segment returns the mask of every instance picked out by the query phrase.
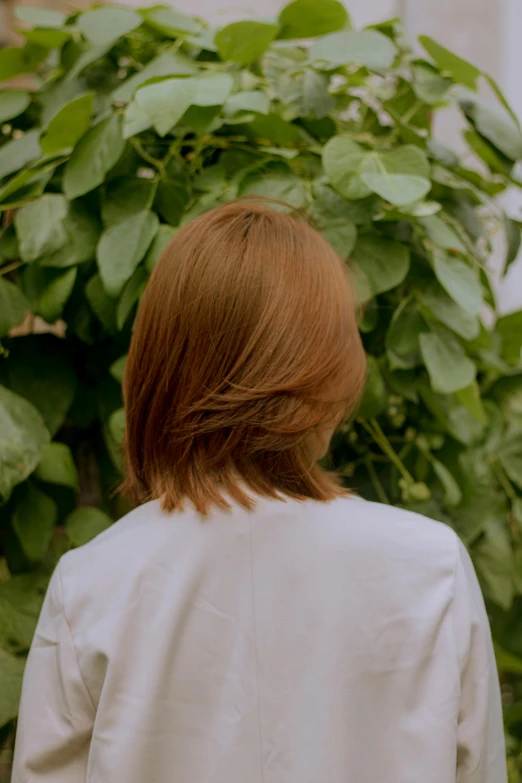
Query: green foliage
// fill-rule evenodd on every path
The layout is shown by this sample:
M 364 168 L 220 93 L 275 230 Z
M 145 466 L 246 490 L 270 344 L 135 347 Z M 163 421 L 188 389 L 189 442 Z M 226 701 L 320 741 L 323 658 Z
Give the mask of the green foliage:
M 507 692 L 512 769 L 521 761 L 522 728 L 522 540 L 522 313 L 503 316 L 493 328 L 482 323 L 486 306 L 495 316 L 495 299 L 485 270 L 495 233 L 504 237 L 507 270 L 520 248 L 520 223 L 505 214 L 494 198 L 517 183 L 514 166 L 522 156 L 522 134 L 517 120 L 494 81 L 428 37 L 422 38 L 426 59 L 412 55 L 395 20 L 364 30 L 352 30 L 348 15 L 338 0 L 292 0 L 274 21 L 241 21 L 213 31 L 204 22 L 162 5 L 137 11 L 120 7 L 98 7 L 69 17 L 43 9 L 21 8 L 19 14 L 35 29 L 25 31 L 26 46 L 0 51 L 0 83 L 20 74 L 38 72 L 40 88 L 31 93 L 0 84 L 0 210 L 5 216 L 0 241 L 0 491 L 0 724 L 15 717 L 22 657 L 28 648 L 48 575 L 64 549 L 85 543 L 128 509 L 114 491 L 120 478 L 123 425 L 121 383 L 137 302 L 160 254 L 181 225 L 207 209 L 243 194 L 273 196 L 306 211 L 343 258 L 356 261 L 353 273 L 363 308 L 359 324 L 369 360 L 368 384 L 358 419 L 334 436 L 330 460 L 362 495 L 415 510 L 453 526 L 471 550 L 489 606 Z M 468 152 L 465 163 L 432 136 L 434 115 L 448 105 L 460 110 Z M 495 100 L 487 104 L 476 93 L 481 79 L 488 81 Z M 44 335 L 16 329 L 23 321 L 51 331 Z

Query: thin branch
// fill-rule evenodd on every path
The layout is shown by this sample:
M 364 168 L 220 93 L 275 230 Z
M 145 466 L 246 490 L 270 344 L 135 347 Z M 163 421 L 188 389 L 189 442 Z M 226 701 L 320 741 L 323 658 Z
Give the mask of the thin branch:
M 416 482 L 405 466 L 391 445 L 376 419 L 371 419 L 369 423 L 361 419 L 356 419 L 363 427 L 396 467 L 402 476 L 410 485 Z
M 379 478 L 374 466 L 371 458 L 368 457 L 365 461 L 366 466 L 371 480 L 380 502 L 390 505 L 390 501 Z
M 4 267 L 0 267 L 0 275 L 6 275 L 22 266 L 28 262 L 21 260 L 12 263 Z

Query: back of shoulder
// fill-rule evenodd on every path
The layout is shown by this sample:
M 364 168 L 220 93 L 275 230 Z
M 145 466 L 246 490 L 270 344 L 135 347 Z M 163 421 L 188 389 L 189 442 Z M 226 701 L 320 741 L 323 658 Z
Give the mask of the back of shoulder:
M 439 564 L 454 570 L 458 554 L 458 537 L 448 525 L 400 508 L 350 497 L 339 499 L 329 504 L 327 513 L 328 523 L 337 545 L 366 554 L 371 554 L 375 559 L 385 563 L 418 563 L 426 566 Z
M 167 544 L 175 531 L 175 526 L 171 524 L 156 500 L 136 508 L 94 538 L 90 542 L 68 552 L 61 558 L 60 565 L 64 580 L 81 588 L 89 584 L 108 579 L 117 580 L 136 572 L 142 563 Z

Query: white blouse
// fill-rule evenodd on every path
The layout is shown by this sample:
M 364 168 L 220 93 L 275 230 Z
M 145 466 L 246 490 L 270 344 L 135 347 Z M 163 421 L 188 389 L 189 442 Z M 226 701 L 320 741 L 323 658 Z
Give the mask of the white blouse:
M 324 503 L 259 498 L 252 513 L 235 504 L 230 512 L 214 510 L 205 521 L 191 507 L 170 516 L 155 501 L 138 508 L 87 545 L 65 554 L 53 575 L 27 663 L 15 751 L 13 783 L 504 783 L 506 779 L 500 697 L 488 623 L 478 583 L 467 553 L 450 527 L 398 509 L 348 497 Z

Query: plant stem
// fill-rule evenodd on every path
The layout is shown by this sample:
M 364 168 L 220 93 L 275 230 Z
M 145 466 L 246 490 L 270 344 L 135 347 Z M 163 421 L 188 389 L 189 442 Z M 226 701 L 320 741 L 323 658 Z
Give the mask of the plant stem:
M 363 427 L 396 467 L 402 476 L 410 485 L 415 483 L 413 478 L 391 445 L 376 419 L 371 419 L 369 423 L 361 419 L 356 419 Z
M 155 158 L 148 153 L 137 139 L 131 137 L 130 141 L 133 147 L 144 160 L 154 167 L 159 171 L 161 175 L 165 175 L 165 170 L 163 162 Z
M 21 266 L 22 266 L 27 262 L 20 260 L 17 261 L 12 263 L 4 267 L 0 268 L 0 275 L 6 275 L 11 272 L 17 269 Z
M 390 501 L 379 478 L 374 466 L 372 460 L 369 456 L 365 461 L 366 466 L 371 480 L 380 502 L 390 505 Z
M 410 121 L 419 110 L 422 109 L 424 105 L 422 101 L 418 100 L 405 112 L 405 114 L 401 116 L 401 120 L 405 125 Z
M 490 460 L 493 470 L 507 497 L 513 503 L 517 499 L 517 495 L 512 485 L 501 464 L 496 457 L 491 457 Z

